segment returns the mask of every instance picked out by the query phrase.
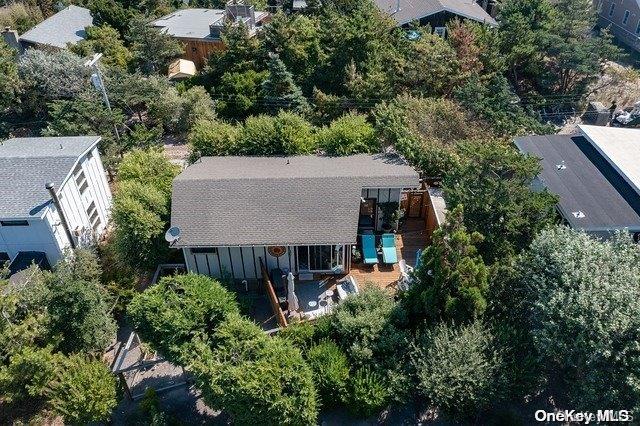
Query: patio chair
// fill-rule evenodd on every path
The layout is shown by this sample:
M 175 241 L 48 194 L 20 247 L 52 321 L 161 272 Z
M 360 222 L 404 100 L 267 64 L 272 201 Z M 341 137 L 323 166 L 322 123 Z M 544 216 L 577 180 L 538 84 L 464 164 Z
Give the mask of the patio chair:
M 414 268 L 406 264 L 406 262 L 403 258 L 399 263 L 400 272 L 400 276 L 397 282 L 398 289 L 404 291 L 408 290 L 411 285 L 413 280 L 410 274 L 414 271 Z
M 392 234 L 382 234 L 382 248 L 383 262 L 387 264 L 394 264 L 398 262 L 396 249 L 395 242 L 395 236 Z
M 359 290 L 355 278 L 349 275 L 338 281 L 336 288 L 339 301 L 340 300 L 344 300 L 349 296 L 353 294 L 358 294 Z
M 375 244 L 375 235 L 368 234 L 362 236 L 362 250 L 363 260 L 365 264 L 373 265 L 378 263 L 378 259 Z

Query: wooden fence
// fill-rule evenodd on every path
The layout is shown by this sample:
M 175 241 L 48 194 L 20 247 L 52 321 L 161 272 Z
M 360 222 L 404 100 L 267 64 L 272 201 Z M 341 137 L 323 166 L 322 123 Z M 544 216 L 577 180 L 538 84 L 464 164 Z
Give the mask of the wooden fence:
M 273 311 L 278 323 L 280 327 L 286 327 L 288 324 L 284 313 L 280 307 L 280 304 L 272 283 L 269 276 L 264 264 L 263 259 L 259 257 L 260 266 L 262 275 L 262 280 Z

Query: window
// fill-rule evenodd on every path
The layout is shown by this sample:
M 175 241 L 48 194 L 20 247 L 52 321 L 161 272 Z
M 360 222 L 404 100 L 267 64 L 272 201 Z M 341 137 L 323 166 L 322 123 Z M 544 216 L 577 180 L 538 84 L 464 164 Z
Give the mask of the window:
M 628 21 L 630 13 L 630 11 L 626 10 L 625 10 L 622 23 L 624 25 L 626 25 Z
M 197 248 L 191 248 L 190 250 L 192 254 L 216 254 L 218 250 L 214 247 L 199 247 Z
M 444 38 L 446 34 L 446 27 L 435 27 L 434 30 L 434 34 L 438 35 L 440 37 Z
M 3 221 L 0 221 L 0 225 L 8 227 L 13 226 L 29 226 L 29 222 L 25 220 L 7 220 Z
M 638 23 L 636 27 L 635 33 L 638 34 L 640 34 L 640 20 L 639 18 Z
M 316 246 L 302 246 L 298 247 L 298 263 L 300 271 L 326 271 L 343 270 L 344 260 L 344 250 L 342 245 L 333 246 L 331 245 L 320 245 Z
M 101 223 L 98 212 L 96 207 L 95 202 L 92 202 L 86 210 L 89 220 L 94 231 L 97 231 Z
M 615 3 L 611 3 L 609 11 L 609 17 L 612 17 L 614 13 L 615 7 Z
M 88 187 L 88 185 L 84 172 L 79 164 L 74 171 L 75 179 L 77 185 L 81 194 L 85 194 L 84 193 Z

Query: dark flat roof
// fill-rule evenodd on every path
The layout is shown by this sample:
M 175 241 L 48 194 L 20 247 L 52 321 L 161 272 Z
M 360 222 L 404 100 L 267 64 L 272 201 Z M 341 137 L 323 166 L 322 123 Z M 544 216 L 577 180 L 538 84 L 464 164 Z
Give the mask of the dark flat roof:
M 545 136 L 530 136 L 516 139 L 515 144 L 523 152 L 540 158 L 543 169 L 539 178 L 549 191 L 558 195 L 560 199 L 558 208 L 563 216 L 573 228 L 592 232 L 605 231 L 627 228 L 631 231 L 640 231 L 640 196 L 630 186 L 584 137 L 567 135 L 547 135 Z M 575 212 L 582 212 L 585 217 L 575 217 Z

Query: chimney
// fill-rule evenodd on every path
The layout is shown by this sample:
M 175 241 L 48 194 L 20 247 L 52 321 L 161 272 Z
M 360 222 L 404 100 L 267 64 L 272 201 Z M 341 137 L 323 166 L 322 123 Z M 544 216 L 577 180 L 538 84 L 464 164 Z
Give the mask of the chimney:
M 19 41 L 18 31 L 14 30 L 11 30 L 10 27 L 5 27 L 2 33 L 2 37 L 5 43 L 10 47 L 16 50 L 20 53 L 22 52 L 22 47 Z
M 74 238 L 67 221 L 56 192 L 54 183 L 49 182 L 45 186 L 51 196 L 51 198 L 57 210 L 62 225 L 69 240 L 72 249 L 76 249 L 76 244 Z

